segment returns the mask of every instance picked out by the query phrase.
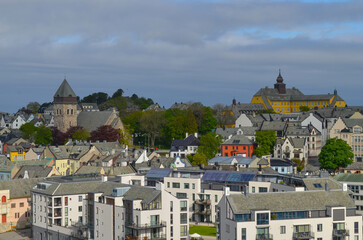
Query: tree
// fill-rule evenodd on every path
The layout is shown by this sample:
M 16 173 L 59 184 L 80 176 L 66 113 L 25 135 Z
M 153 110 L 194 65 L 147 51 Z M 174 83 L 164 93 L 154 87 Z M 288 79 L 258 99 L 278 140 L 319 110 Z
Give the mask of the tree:
M 275 132 L 270 130 L 271 131 L 257 131 L 256 134 L 256 142 L 258 145 L 258 146 L 255 150 L 255 155 L 259 157 L 260 157 L 263 155 L 268 155 L 273 153 L 273 148 L 275 144 L 276 140 L 276 136 Z
M 99 107 L 101 111 L 104 110 L 108 109 L 112 107 L 114 107 L 121 111 L 127 108 L 127 102 L 125 98 L 120 96 L 118 97 L 112 98 L 101 104 L 100 103 L 100 107 Z
M 97 92 L 99 93 L 94 93 L 85 97 L 81 100 L 81 102 L 88 103 L 95 103 L 100 104 L 107 101 L 109 98 L 108 94 L 103 92 Z
M 192 164 L 195 165 L 199 165 L 201 164 L 208 165 L 207 157 L 202 153 L 198 153 L 194 155 L 193 158 Z
M 111 98 L 122 97 L 122 96 L 124 92 L 122 89 L 118 89 L 112 96 Z
M 93 141 L 103 141 L 105 140 L 109 142 L 113 142 L 117 140 L 119 140 L 120 136 L 119 134 L 119 130 L 112 127 L 108 125 L 104 125 L 97 128 L 97 129 L 91 132 L 91 135 L 90 140 Z
M 74 127 L 70 127 L 65 134 L 65 139 L 67 142 L 69 138 L 70 139 L 74 140 L 76 139 L 73 139 L 73 136 L 75 132 L 79 130 L 83 130 L 84 128 L 80 126 L 72 126 Z
M 85 141 L 89 140 L 90 134 L 86 129 L 78 129 L 78 130 L 74 132 L 72 136 L 72 140 Z
M 165 122 L 164 112 L 148 111 L 147 111 L 142 114 L 142 116 L 140 120 L 140 129 L 146 133 L 147 133 L 148 137 L 150 137 L 151 142 L 151 146 L 154 147 L 155 143 L 155 139 L 160 136 L 161 136 L 161 132 Z
M 45 145 L 43 146 L 50 144 L 52 142 L 53 138 L 51 129 L 46 127 L 45 125 L 40 125 L 42 126 L 39 126 L 36 132 L 35 137 L 35 143 L 38 145 Z
M 336 171 L 341 167 L 345 168 L 347 166 L 353 162 L 354 155 L 352 151 L 352 149 L 344 140 L 335 138 L 331 138 L 333 139 L 328 139 L 325 145 L 323 146 L 318 158 L 320 163 L 321 163 L 321 169 L 325 169 L 329 171 Z
M 201 125 L 198 127 L 199 131 L 201 134 L 205 134 L 209 132 L 210 132 L 217 127 L 218 123 L 218 122 L 213 116 L 213 114 L 211 108 L 207 107 L 205 107 L 203 108 L 204 112 L 204 117 L 203 117 Z
M 293 160 L 291 161 L 297 164 L 297 171 L 300 172 L 304 169 L 305 164 L 305 160 L 303 157 L 303 160 L 301 160 L 297 158 L 290 159 Z
M 55 145 L 63 145 L 65 143 L 66 139 L 66 135 L 56 127 L 52 127 L 51 129 L 52 133 L 52 144 Z
M 40 107 L 40 104 L 37 102 L 29 102 L 27 105 L 27 110 L 31 111 L 30 112 L 34 114 L 37 113 Z
M 22 138 L 26 139 L 27 140 L 34 141 L 34 138 L 37 130 L 37 126 L 36 128 L 33 123 L 24 123 L 20 128 L 20 130 L 22 134 Z
M 300 112 L 305 112 L 310 110 L 309 107 L 305 106 L 300 106 L 299 108 Z
M 206 158 L 208 160 L 216 156 L 216 154 L 220 151 L 221 137 L 216 135 L 216 134 L 211 132 L 202 136 L 199 142 L 198 152 L 199 154 L 203 154 Z

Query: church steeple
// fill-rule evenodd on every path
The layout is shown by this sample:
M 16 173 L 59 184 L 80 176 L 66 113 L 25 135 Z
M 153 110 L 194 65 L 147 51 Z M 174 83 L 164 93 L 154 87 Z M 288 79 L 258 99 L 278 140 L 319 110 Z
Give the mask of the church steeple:
M 274 89 L 277 89 L 279 94 L 286 94 L 286 84 L 283 83 L 283 78 L 281 74 L 281 70 L 279 70 L 279 74 L 276 80 L 276 83 L 274 85 Z

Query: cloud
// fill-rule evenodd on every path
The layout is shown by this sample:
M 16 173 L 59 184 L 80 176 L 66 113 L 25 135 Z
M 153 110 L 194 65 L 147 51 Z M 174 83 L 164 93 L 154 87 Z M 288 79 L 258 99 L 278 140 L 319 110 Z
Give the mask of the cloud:
M 296 86 L 307 94 L 332 92 L 335 87 L 349 105 L 358 105 L 362 100 L 358 89 L 362 87 L 363 17 L 363 1 L 270 1 L 266 0 L 224 1 L 111 0 L 101 1 L 90 0 L 70 1 L 23 1 L 3 0 L 0 5 L 0 49 L 1 95 L 4 100 L 0 102 L 0 110 L 13 112 L 30 101 L 52 101 L 52 97 L 65 75 L 78 95 L 83 96 L 101 90 L 112 94 L 115 89 L 123 88 L 127 94 L 136 93 L 140 96 L 152 97 L 155 101 L 167 107 L 176 101 L 196 100 L 211 105 L 220 102 L 229 104 L 233 97 L 242 102 L 248 102 L 259 87 L 273 86 L 279 67 L 283 70 L 285 80 L 289 87 Z

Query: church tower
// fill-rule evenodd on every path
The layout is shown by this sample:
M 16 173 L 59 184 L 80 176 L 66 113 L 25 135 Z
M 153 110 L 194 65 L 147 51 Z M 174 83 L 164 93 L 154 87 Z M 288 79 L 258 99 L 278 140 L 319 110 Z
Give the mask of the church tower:
M 283 83 L 283 79 L 281 75 L 281 73 L 279 70 L 279 74 L 276 80 L 276 83 L 274 85 L 274 89 L 277 89 L 278 93 L 281 94 L 286 94 L 286 84 Z
M 70 127 L 77 126 L 77 97 L 72 89 L 66 79 L 64 80 L 58 89 L 54 96 L 53 106 L 54 116 L 54 125 L 59 130 L 65 133 Z

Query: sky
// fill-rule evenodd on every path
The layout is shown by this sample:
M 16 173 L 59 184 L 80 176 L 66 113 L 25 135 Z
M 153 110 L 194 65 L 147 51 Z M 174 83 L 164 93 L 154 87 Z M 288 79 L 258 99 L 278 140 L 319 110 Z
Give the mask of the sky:
M 162 106 L 169 107 L 176 102 L 201 102 L 209 107 L 217 103 L 230 105 L 233 98 L 242 103 L 248 103 L 258 90 L 266 86 L 273 87 L 280 68 L 288 88 L 297 87 L 305 94 L 328 94 L 337 89 L 339 95 L 351 106 L 363 105 L 363 1 L 358 0 L 148 0 L 31 0 L 0 0 L 0 111 L 13 113 L 31 101 L 50 102 L 65 76 L 76 94 L 82 97 L 101 91 L 110 95 L 121 87 L 127 96 L 135 93 L 139 96 L 151 98 Z

